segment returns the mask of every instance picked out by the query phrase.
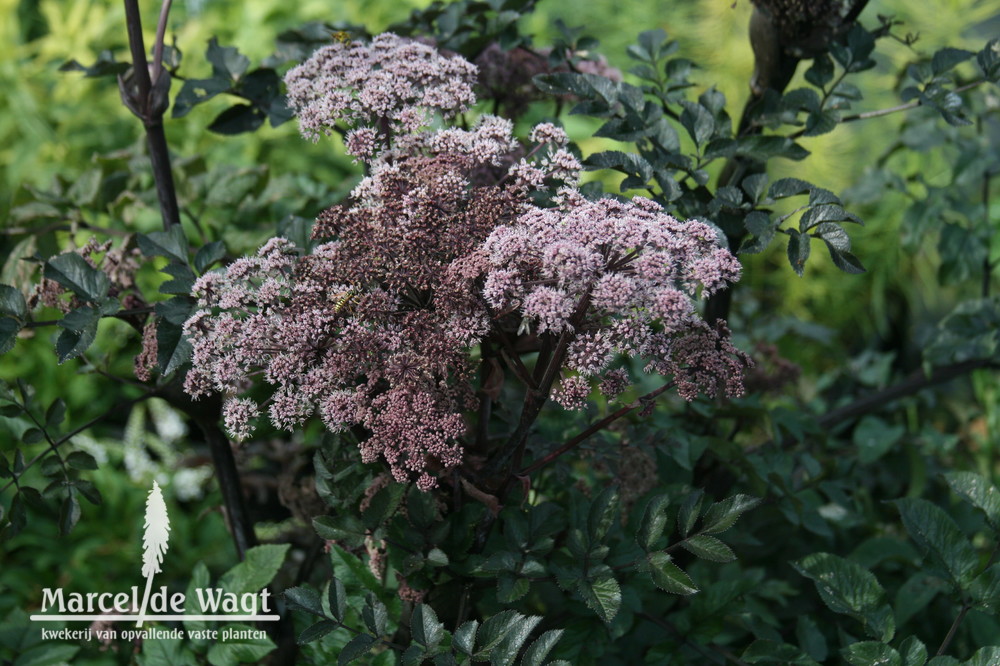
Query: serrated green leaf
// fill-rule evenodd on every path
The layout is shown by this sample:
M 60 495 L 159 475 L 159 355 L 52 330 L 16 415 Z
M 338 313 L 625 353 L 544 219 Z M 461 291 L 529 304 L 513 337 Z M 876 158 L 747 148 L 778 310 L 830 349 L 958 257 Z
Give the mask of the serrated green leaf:
M 900 645 L 899 650 L 903 660 L 903 666 L 925 666 L 929 655 L 926 647 L 916 636 L 911 636 L 903 640 Z
M 647 562 L 650 568 L 653 583 L 659 588 L 669 593 L 684 595 L 693 594 L 700 591 L 687 574 L 671 561 L 671 557 L 667 553 L 661 552 L 655 552 L 647 555 Z
M 564 630 L 558 629 L 544 632 L 541 636 L 531 643 L 520 662 L 521 666 L 542 666 L 546 658 L 562 636 Z
M 303 610 L 319 617 L 325 617 L 319 596 L 314 590 L 303 587 L 293 587 L 284 591 L 284 597 L 290 608 Z
M 800 615 L 796 625 L 796 637 L 801 648 L 811 658 L 818 662 L 822 662 L 827 659 L 829 652 L 826 638 L 818 626 L 815 620 L 809 615 Z
M 221 241 L 215 241 L 202 246 L 196 253 L 194 259 L 194 266 L 198 273 L 203 273 L 213 264 L 223 258 L 226 251 L 225 244 Z
M 362 610 L 362 618 L 367 629 L 376 637 L 380 637 L 385 634 L 388 617 L 387 607 L 370 592 L 366 598 L 366 603 Z
M 338 628 L 339 624 L 330 620 L 321 620 L 306 628 L 299 636 L 297 640 L 298 644 L 303 645 L 318 640 Z
M 982 511 L 991 527 L 996 531 L 1000 531 L 1000 490 L 982 475 L 972 472 L 958 471 L 944 473 L 946 480 L 953 491 L 978 509 Z
M 588 537 L 591 544 L 599 543 L 605 538 L 617 514 L 618 504 L 618 486 L 612 485 L 604 489 L 593 502 L 590 508 L 588 516 Z
M 444 635 L 444 625 L 439 620 L 433 608 L 428 605 L 421 603 L 415 607 L 411 617 L 411 632 L 414 640 L 426 647 L 428 651 L 432 651 L 437 647 Z
M 483 623 L 477 634 L 477 648 L 476 655 L 488 655 L 503 639 L 522 615 L 513 610 L 504 610 L 492 616 Z
M 806 655 L 798 648 L 789 644 L 766 639 L 756 639 L 744 651 L 740 658 L 744 663 L 753 664 L 777 664 L 803 666 L 818 666 L 817 662 Z
M 491 666 L 513 666 L 517 656 L 530 634 L 541 620 L 540 616 L 527 616 L 519 615 L 501 641 L 491 652 L 489 656 Z
M 883 641 L 890 641 L 895 632 L 894 615 L 885 600 L 885 591 L 872 573 L 854 562 L 829 553 L 814 553 L 792 564 L 801 575 L 813 580 L 821 599 L 832 611 L 848 615 L 861 622 L 869 635 Z
M 902 660 L 898 652 L 891 647 L 883 643 L 872 641 L 865 641 L 852 644 L 846 647 L 843 651 L 844 656 L 848 663 L 854 666 L 902 666 Z
M 880 458 L 899 442 L 905 433 L 905 428 L 898 425 L 890 425 L 878 417 L 867 415 L 856 426 L 853 436 L 853 441 L 858 450 L 858 459 L 863 464 L 871 464 Z
M 358 547 L 364 542 L 366 531 L 365 527 L 357 517 L 349 514 L 342 514 L 335 516 L 320 516 L 313 519 L 313 527 L 321 538 L 328 540 L 343 541 L 348 547 Z
M 501 574 L 497 580 L 497 600 L 504 604 L 512 603 L 526 595 L 530 588 L 530 582 L 525 578 L 519 577 L 509 574 Z
M 789 262 L 794 271 L 801 277 L 804 273 L 804 266 L 810 254 L 810 246 L 811 236 L 807 234 L 803 234 L 795 229 L 786 229 L 789 235 L 789 239 L 787 249 L 787 254 Z
M 656 543 L 663 534 L 668 518 L 666 510 L 669 505 L 669 495 L 657 495 L 648 502 L 645 508 L 636 538 L 638 545 L 646 551 L 653 550 Z
M 700 515 L 700 511 L 704 496 L 703 490 L 695 489 L 686 496 L 679 509 L 678 516 L 678 527 L 682 537 L 687 537 L 693 528 Z
M 82 451 L 75 451 L 67 455 L 66 462 L 69 467 L 80 470 L 94 470 L 98 469 L 98 465 L 96 459 L 89 453 Z
M 996 666 L 1000 661 L 1000 646 L 991 646 L 981 648 L 975 652 L 971 658 L 964 662 L 962 666 Z
M 813 185 L 805 181 L 794 178 L 783 178 L 772 183 L 768 193 L 769 198 L 774 199 L 785 198 L 807 193 L 812 190 Z
M 375 638 L 367 634 L 360 634 L 356 636 L 344 646 L 338 656 L 338 666 L 343 666 L 368 653 L 376 642 Z
M 959 589 L 965 589 L 975 576 L 979 567 L 978 555 L 967 538 L 952 519 L 941 509 L 927 500 L 916 498 L 905 498 L 893 501 L 900 513 L 905 527 L 910 536 L 933 562 L 944 570 Z
M 183 326 L 172 322 L 166 319 L 160 319 L 157 324 L 156 332 L 157 340 L 157 363 L 162 375 L 166 377 L 189 361 L 194 350 L 189 340 L 183 333 Z
M 46 426 L 50 428 L 56 427 L 62 423 L 65 417 L 66 411 L 66 404 L 61 398 L 57 398 L 49 407 L 46 411 L 45 420 Z
M 711 561 L 724 563 L 734 561 L 736 557 L 732 550 L 724 543 L 717 538 L 702 534 L 692 536 L 686 540 L 681 542 L 682 547 L 700 558 Z
M 331 612 L 334 619 L 340 622 L 344 621 L 345 613 L 347 602 L 347 594 L 344 585 L 338 578 L 334 577 L 330 582 L 328 589 L 328 604 Z
M 702 532 L 709 534 L 717 534 L 725 531 L 734 525 L 742 514 L 756 507 L 760 503 L 761 499 L 743 494 L 737 494 L 720 502 L 713 504 L 709 509 L 704 518 Z
M 5 354 L 13 349 L 16 344 L 17 337 L 22 327 L 21 323 L 10 317 L 4 316 L 0 318 L 0 355 Z
M 947 47 L 941 49 L 934 53 L 931 63 L 931 68 L 934 75 L 939 75 L 953 68 L 957 65 L 974 57 L 976 53 L 962 49 Z
M 226 591 L 238 594 L 254 593 L 258 592 L 271 582 L 279 570 L 290 546 L 289 544 L 267 544 L 253 547 L 246 551 L 244 560 L 234 566 L 221 577 L 219 583 Z
M 78 296 L 86 301 L 95 302 L 105 297 L 110 286 L 110 280 L 106 274 L 93 267 L 81 256 L 74 252 L 68 252 L 51 258 L 45 265 L 44 272 L 45 277 L 55 281 L 74 292 Z
M 8 315 L 23 323 L 27 320 L 28 312 L 26 302 L 22 293 L 19 289 L 5 284 L 0 284 L 0 314 Z
M 187 265 L 188 242 L 181 225 L 172 225 L 169 230 L 151 232 L 147 234 L 138 234 L 136 238 L 139 249 L 147 257 L 161 256 L 182 264 Z
M 60 534 L 64 536 L 70 534 L 79 520 L 81 513 L 80 505 L 75 493 L 71 490 L 67 496 L 61 503 L 59 515 L 59 520 Z
M 474 653 L 477 631 L 479 624 L 477 620 L 470 620 L 459 626 L 455 631 L 452 638 L 452 645 L 464 655 L 470 656 Z

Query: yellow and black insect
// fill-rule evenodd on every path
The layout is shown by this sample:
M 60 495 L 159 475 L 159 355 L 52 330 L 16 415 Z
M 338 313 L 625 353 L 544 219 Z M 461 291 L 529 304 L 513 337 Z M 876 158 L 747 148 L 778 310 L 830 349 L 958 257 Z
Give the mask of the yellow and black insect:
M 352 40 L 352 36 L 349 32 L 345 31 L 337 31 L 332 33 L 331 37 L 333 41 L 338 42 L 342 44 L 349 44 Z
M 360 292 L 357 288 L 351 288 L 344 291 L 328 294 L 328 300 L 334 303 L 334 314 L 350 314 L 353 310 L 353 306 L 356 302 L 356 299 Z

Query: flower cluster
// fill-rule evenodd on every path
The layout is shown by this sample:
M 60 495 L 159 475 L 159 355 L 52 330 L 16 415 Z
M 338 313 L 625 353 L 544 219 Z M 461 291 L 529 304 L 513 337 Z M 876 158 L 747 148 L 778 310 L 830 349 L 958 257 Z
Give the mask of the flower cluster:
M 184 326 L 193 347 L 193 365 L 184 387 L 194 398 L 214 391 L 225 393 L 224 421 L 229 433 L 238 440 L 250 436 L 256 419 L 265 412 L 276 427 L 292 430 L 315 414 L 334 432 L 350 431 L 358 439 L 363 461 L 385 460 L 395 480 L 415 479 L 422 490 L 435 486 L 434 471 L 452 468 L 461 462 L 467 414 L 477 405 L 471 349 L 480 343 L 498 344 L 518 327 L 562 342 L 569 372 L 551 396 L 569 410 L 585 406 L 596 378 L 609 398 L 622 393 L 630 382 L 624 369 L 607 370 L 616 354 L 645 357 L 648 370 L 673 375 L 682 395 L 739 391 L 741 360 L 723 331 L 710 330 L 695 314 L 692 299 L 739 277 L 739 263 L 717 244 L 713 229 L 698 222 L 679 223 L 650 201 L 585 200 L 575 186 L 582 166 L 568 149 L 566 132 L 552 124 L 539 124 L 530 135 L 535 148 L 525 155 L 507 120 L 485 115 L 470 129 L 424 129 L 406 109 L 457 110 L 472 101 L 464 87 L 475 68 L 458 58 L 443 58 L 427 46 L 384 34 L 371 43 L 329 46 L 289 75 L 289 90 L 306 134 L 330 127 L 337 117 L 357 126 L 346 140 L 351 151 L 368 165 L 368 173 L 344 203 L 321 213 L 314 227 L 315 250 L 303 256 L 287 239 L 272 239 L 253 256 L 235 260 L 226 270 L 205 275 L 193 287 L 199 308 Z M 259 377 L 274 389 L 264 402 L 245 394 Z M 382 79 L 383 98 L 367 89 Z M 537 201 L 552 201 L 555 208 L 540 208 Z
M 742 393 L 742 369 L 747 359 L 729 344 L 727 336 L 707 326 L 696 314 L 693 298 L 714 292 L 740 276 L 739 262 L 718 244 L 715 229 L 698 221 L 679 222 L 653 201 L 639 197 L 627 202 L 607 198 L 589 202 L 573 190 L 563 189 L 559 207 L 529 209 L 511 224 L 497 227 L 483 245 L 489 261 L 483 295 L 496 312 L 517 309 L 524 319 L 524 328 L 533 328 L 539 333 L 570 334 L 566 367 L 579 375 L 565 378 L 555 397 L 567 409 L 583 407 L 588 391 L 578 377 L 600 377 L 618 354 L 646 359 L 645 371 L 674 376 L 680 394 L 689 400 L 699 393 L 736 395 Z M 614 394 L 621 393 L 619 374 L 606 377 L 604 385 Z
M 376 133 L 387 131 L 416 132 L 428 122 L 430 113 L 438 111 L 447 117 L 464 110 L 475 101 L 472 88 L 476 74 L 475 66 L 459 57 L 445 57 L 430 45 L 385 33 L 374 38 L 370 44 L 357 41 L 345 43 L 337 42 L 319 49 L 305 62 L 290 70 L 285 78 L 289 103 L 297 113 L 303 135 L 315 141 L 322 134 L 330 134 L 339 119 L 356 128 L 348 138 L 348 144 L 355 156 L 369 156 L 376 150 Z

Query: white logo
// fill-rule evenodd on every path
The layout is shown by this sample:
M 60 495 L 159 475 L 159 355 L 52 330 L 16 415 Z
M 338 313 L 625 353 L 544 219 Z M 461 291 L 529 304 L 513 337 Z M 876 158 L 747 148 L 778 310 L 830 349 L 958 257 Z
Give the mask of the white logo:
M 262 622 L 280 620 L 278 614 L 270 614 L 269 601 L 270 593 L 266 588 L 257 593 L 236 594 L 219 588 L 194 588 L 200 609 L 210 614 L 189 614 L 185 612 L 187 600 L 184 592 L 168 593 L 167 585 L 152 591 L 153 576 L 161 571 L 161 565 L 168 546 L 170 527 L 166 505 L 158 485 L 155 481 L 146 501 L 141 572 L 146 582 L 140 604 L 138 586 L 132 586 L 129 592 L 67 593 L 61 588 L 44 588 L 41 613 L 30 615 L 31 621 L 73 621 L 88 622 L 135 621 L 137 629 L 147 621 Z M 57 613 L 46 613 L 54 608 Z

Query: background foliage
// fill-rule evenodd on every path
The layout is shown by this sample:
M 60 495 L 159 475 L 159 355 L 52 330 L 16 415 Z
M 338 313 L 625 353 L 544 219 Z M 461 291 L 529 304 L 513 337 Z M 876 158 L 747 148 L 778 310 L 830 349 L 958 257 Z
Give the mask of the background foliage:
M 865 274 L 843 274 L 817 246 L 799 278 L 791 271 L 785 241 L 746 255 L 730 321 L 740 347 L 756 351 L 761 380 L 745 399 L 727 403 L 669 401 L 666 409 L 605 434 L 542 475 L 523 506 L 509 501 L 485 557 L 469 557 L 464 539 L 485 509 L 480 505 L 443 516 L 421 496 L 392 485 L 352 524 L 322 517 L 305 492 L 271 514 L 258 510 L 260 540 L 291 544 L 295 565 L 270 563 L 276 589 L 298 589 L 287 597 L 298 632 L 319 624 L 300 657 L 318 663 L 344 654 L 346 645 L 376 649 L 371 663 L 392 663 L 375 638 L 412 639 L 417 651 L 485 654 L 507 639 L 504 655 L 537 640 L 571 663 L 921 663 L 943 643 L 956 659 L 996 664 L 998 511 L 995 497 L 998 389 L 995 370 L 962 368 L 954 381 L 935 384 L 920 379 L 935 366 L 995 362 L 998 322 L 993 266 L 1000 258 L 997 236 L 997 88 L 985 85 L 966 98 L 972 126 L 951 126 L 927 108 L 841 125 L 831 133 L 800 139 L 810 158 L 768 162 L 769 186 L 790 175 L 837 193 L 845 209 L 866 222 L 848 229 Z M 57 71 L 71 58 L 90 67 L 105 49 L 128 61 L 122 7 L 103 3 L 0 0 L 3 38 L 0 54 L 0 217 L 5 220 L 3 284 L 23 284 L 26 256 L 62 250 L 71 225 L 153 232 L 160 227 L 140 126 L 121 104 L 111 80 Z M 80 471 L 104 498 L 100 506 L 82 502 L 80 524 L 60 537 L 58 505 L 28 506 L 29 522 L 4 546 L 0 586 L 0 658 L 24 655 L 85 663 L 125 663 L 128 649 L 101 653 L 93 643 L 49 648 L 18 643 L 27 610 L 37 606 L 43 586 L 103 592 L 136 567 L 142 499 L 152 477 L 170 482 L 175 535 L 163 580 L 182 589 L 197 575 L 217 578 L 237 563 L 204 448 L 181 414 L 155 400 L 120 410 L 73 440 L 74 449 L 92 456 L 99 469 Z M 294 122 L 229 137 L 205 130 L 235 99 L 222 95 L 165 124 L 185 205 L 200 224 L 184 226 L 194 244 L 223 241 L 227 259 L 251 251 L 278 228 L 288 232 L 349 190 L 360 175 L 334 139 L 314 145 L 299 139 Z M 737 120 L 754 61 L 745 35 L 750 3 L 579 3 L 545 0 L 519 24 L 540 45 L 561 39 L 557 17 L 600 38 L 600 51 L 623 72 L 634 64 L 626 53 L 642 30 L 660 26 L 693 62 L 691 100 L 713 85 L 727 97 L 729 116 Z M 137 386 L 111 384 L 104 374 L 129 378 L 137 340 L 118 322 L 101 326 L 95 345 L 82 360 L 54 364 L 50 328 L 26 330 L 0 366 L 0 378 L 31 380 L 33 413 L 54 433 L 72 431 L 142 392 Z M 266 4 L 189 2 L 174 8 L 170 24 L 188 77 L 209 77 L 208 39 L 241 49 L 255 68 L 274 52 L 277 35 L 310 21 L 363 25 L 373 34 L 406 18 L 411 6 L 399 2 Z M 874 67 L 854 78 L 864 97 L 854 111 L 899 105 L 909 64 L 945 46 L 979 51 L 1000 25 L 993 3 L 955 0 L 871 2 L 861 21 L 874 30 L 878 13 L 902 22 L 893 32 L 921 36 L 912 47 L 887 38 L 877 42 Z M 251 496 L 271 497 L 279 473 L 286 493 L 315 476 L 326 507 L 353 507 L 373 475 L 313 427 L 288 440 L 258 441 L 239 460 Z M 409 547 L 389 550 L 389 567 L 434 592 L 420 605 L 400 600 L 393 576 L 383 585 L 363 566 L 365 530 Z M 11 466 L 44 450 L 20 409 L 0 415 L 0 451 Z M 605 121 L 579 114 L 561 116 L 584 156 L 631 146 L 594 135 Z M 564 440 L 580 427 L 556 413 L 538 425 L 544 437 Z M 107 202 L 94 182 L 118 173 L 134 196 Z M 154 292 L 163 276 L 148 262 L 138 274 L 140 288 Z M 468 579 L 479 628 L 459 621 Z M 184 658 L 226 662 L 206 646 L 187 645 Z M 574 570 L 573 563 L 594 559 L 615 573 Z M 959 84 L 977 76 L 971 60 L 958 65 Z M 535 121 L 554 112 L 544 101 L 525 116 Z M 8 522 L 14 512 L 10 488 L 0 497 Z M 794 207 L 757 201 L 777 217 Z M 807 85 L 804 62 L 788 91 Z M 625 175 L 600 175 L 612 193 Z M 138 660 L 161 664 L 147 645 Z M 156 7 L 144 3 L 149 35 Z M 24 484 L 45 486 L 37 468 Z M 287 469 L 288 447 L 303 468 Z M 725 159 L 707 167 L 714 183 Z M 337 544 L 318 551 L 316 534 Z M 869 395 L 877 402 L 851 413 Z M 394 510 L 407 496 L 405 517 Z

